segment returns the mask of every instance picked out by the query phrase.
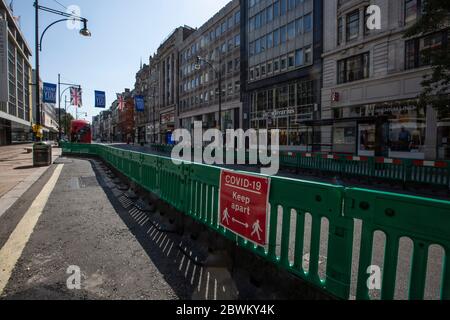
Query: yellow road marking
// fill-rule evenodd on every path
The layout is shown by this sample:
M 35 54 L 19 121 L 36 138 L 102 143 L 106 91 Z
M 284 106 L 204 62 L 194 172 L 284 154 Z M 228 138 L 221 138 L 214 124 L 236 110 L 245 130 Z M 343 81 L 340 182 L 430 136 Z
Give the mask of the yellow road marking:
M 51 177 L 37 197 L 35 199 L 27 211 L 24 216 L 10 236 L 4 247 L 0 251 L 0 294 L 1 296 L 11 276 L 13 270 L 31 236 L 35 227 L 56 184 L 62 171 L 63 165 L 58 165 Z

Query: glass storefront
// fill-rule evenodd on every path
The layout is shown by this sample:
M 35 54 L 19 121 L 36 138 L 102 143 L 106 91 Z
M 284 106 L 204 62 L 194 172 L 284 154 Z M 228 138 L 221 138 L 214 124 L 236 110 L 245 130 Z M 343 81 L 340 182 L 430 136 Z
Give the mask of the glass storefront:
M 314 120 L 314 114 L 317 109 L 315 94 L 315 81 L 309 80 L 307 81 L 299 81 L 255 92 L 251 94 L 251 116 L 250 127 L 257 130 L 264 129 L 270 130 L 275 129 L 280 129 L 280 148 L 304 151 L 310 151 L 314 140 L 313 128 L 309 127 L 302 124 L 306 121 Z
M 377 155 L 395 158 L 425 159 L 426 129 L 426 108 L 417 105 L 414 101 L 399 102 L 378 104 L 346 108 L 335 110 L 335 120 L 338 120 L 334 126 L 333 135 L 333 146 L 334 152 L 354 153 L 363 156 L 373 156 Z M 352 121 L 345 122 L 347 119 L 352 119 Z

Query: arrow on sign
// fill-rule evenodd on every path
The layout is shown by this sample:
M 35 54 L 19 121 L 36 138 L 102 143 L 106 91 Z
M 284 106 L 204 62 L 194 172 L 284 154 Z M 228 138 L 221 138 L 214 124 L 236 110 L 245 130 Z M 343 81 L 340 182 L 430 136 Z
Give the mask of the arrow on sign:
M 232 218 L 232 221 L 235 223 L 237 223 L 243 226 L 248 229 L 249 227 L 250 226 L 246 223 L 244 223 L 234 218 Z

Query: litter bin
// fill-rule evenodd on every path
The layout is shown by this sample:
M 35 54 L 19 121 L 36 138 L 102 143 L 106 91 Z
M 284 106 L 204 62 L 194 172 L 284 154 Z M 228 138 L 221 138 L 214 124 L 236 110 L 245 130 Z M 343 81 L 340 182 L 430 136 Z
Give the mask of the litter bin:
M 35 167 L 50 166 L 52 162 L 52 146 L 44 143 L 35 143 L 33 147 L 33 166 Z

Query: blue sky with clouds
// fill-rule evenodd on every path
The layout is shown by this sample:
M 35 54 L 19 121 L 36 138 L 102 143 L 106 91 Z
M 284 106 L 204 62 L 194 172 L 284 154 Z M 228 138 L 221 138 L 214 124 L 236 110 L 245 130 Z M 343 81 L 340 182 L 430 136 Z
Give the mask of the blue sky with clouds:
M 230 1 L 228 0 L 39 0 L 41 5 L 64 11 L 73 4 L 81 7 L 81 15 L 89 20 L 89 28 L 92 33 L 92 38 L 86 38 L 79 35 L 77 31 L 68 29 L 65 23 L 56 24 L 46 33 L 43 43 L 43 50 L 40 55 L 41 77 L 45 82 L 57 83 L 58 73 L 61 73 L 62 81 L 81 84 L 83 88 L 83 111 L 88 113 L 87 121 L 102 110 L 94 109 L 94 90 L 106 91 L 108 107 L 114 99 L 117 92 L 122 92 L 124 88 L 132 88 L 142 58 L 145 63 L 150 55 L 157 50 L 163 39 L 178 26 L 185 25 L 198 28 Z M 34 53 L 34 0 L 14 0 L 14 14 L 21 17 L 21 29 Z M 50 23 L 60 18 L 49 13 L 40 12 L 40 25 L 41 31 Z M 34 67 L 34 55 L 31 63 Z M 73 106 L 69 111 L 74 112 Z M 5 0 L 8 4 L 11 0 Z

